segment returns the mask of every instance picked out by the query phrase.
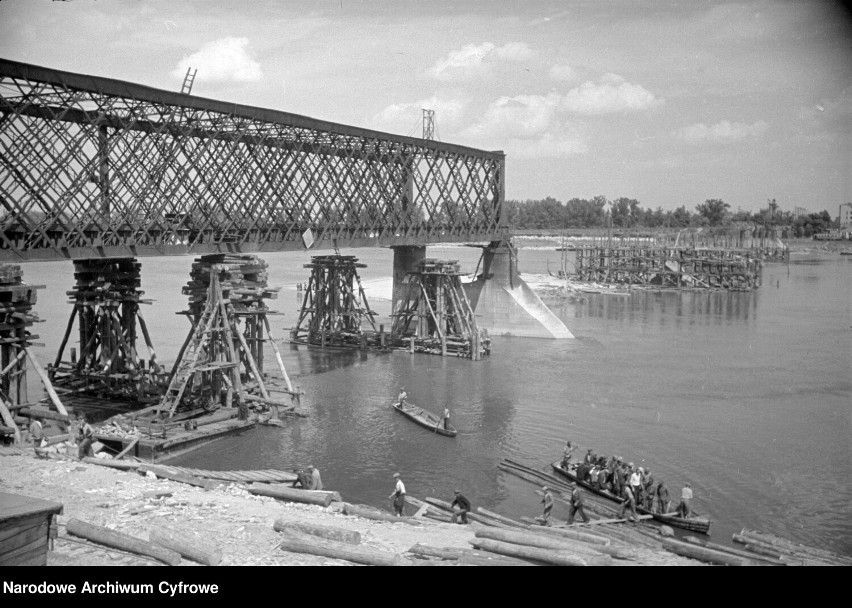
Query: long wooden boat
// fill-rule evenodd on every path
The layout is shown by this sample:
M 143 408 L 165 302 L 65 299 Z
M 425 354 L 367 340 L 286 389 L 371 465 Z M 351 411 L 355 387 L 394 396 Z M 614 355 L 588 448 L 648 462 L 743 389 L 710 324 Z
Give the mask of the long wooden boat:
M 443 420 L 435 414 L 408 402 L 402 407 L 399 402 L 391 404 L 394 409 L 415 422 L 437 434 L 454 438 L 457 434 L 457 431 L 451 424 L 449 430 L 443 428 Z
M 650 516 L 656 521 L 672 526 L 708 535 L 711 521 L 706 518 L 693 517 L 685 518 L 670 514 L 657 513 L 637 505 L 636 512 Z M 567 469 L 562 466 L 560 461 L 555 461 L 551 466 L 558 474 L 578 484 L 591 493 L 619 504 L 623 502 L 620 497 L 608 491 L 596 489 L 590 484 L 577 478 L 574 468 Z

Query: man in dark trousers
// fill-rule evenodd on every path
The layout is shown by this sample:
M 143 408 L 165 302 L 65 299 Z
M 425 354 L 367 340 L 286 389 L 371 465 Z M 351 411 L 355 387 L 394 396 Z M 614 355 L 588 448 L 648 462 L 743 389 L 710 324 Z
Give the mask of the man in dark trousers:
M 400 516 L 404 516 L 405 493 L 406 493 L 405 487 L 400 477 L 400 475 L 397 471 L 393 476 L 395 480 L 395 491 L 388 497 L 393 499 L 393 504 L 395 515 Z
M 569 507 L 569 511 L 568 524 L 570 525 L 574 523 L 574 518 L 575 514 L 579 514 L 582 518 L 584 523 L 588 523 L 589 519 L 584 510 L 584 500 L 583 495 L 577 486 L 576 482 L 571 482 L 571 501 Z
M 462 524 L 468 524 L 467 514 L 471 509 L 471 505 L 468 499 L 461 494 L 458 490 L 454 490 L 455 497 L 451 504 L 451 507 L 459 507 L 458 511 L 454 510 L 451 521 L 451 523 L 457 523 L 457 519 L 460 518 Z

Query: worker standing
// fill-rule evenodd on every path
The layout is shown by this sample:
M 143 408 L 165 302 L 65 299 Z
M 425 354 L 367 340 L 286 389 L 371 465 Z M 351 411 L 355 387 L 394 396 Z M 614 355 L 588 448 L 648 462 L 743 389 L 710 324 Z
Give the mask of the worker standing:
M 553 507 L 553 497 L 547 486 L 543 486 L 542 490 L 544 494 L 541 502 L 543 505 L 543 514 L 542 516 L 544 521 L 544 525 L 548 527 L 550 519 L 550 514 Z
M 404 516 L 404 503 L 406 490 L 398 472 L 392 476 L 396 480 L 395 491 L 388 497 L 393 499 L 393 504 L 395 515 L 400 516 Z

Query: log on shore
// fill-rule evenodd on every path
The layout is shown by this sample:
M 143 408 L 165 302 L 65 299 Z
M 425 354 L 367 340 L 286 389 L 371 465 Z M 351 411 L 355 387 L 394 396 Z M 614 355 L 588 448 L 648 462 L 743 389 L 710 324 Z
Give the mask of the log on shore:
M 45 436 L 45 447 L 51 446 L 69 441 L 71 437 L 69 433 L 65 433 L 63 434 L 54 435 L 49 437 Z
M 356 516 L 368 519 L 393 523 L 402 523 L 412 525 L 420 525 L 424 523 L 421 519 L 416 520 L 413 518 L 404 516 L 400 517 L 392 514 L 383 512 L 373 508 L 360 505 L 353 505 L 349 503 L 345 503 L 344 510 L 344 514 L 349 515 Z
M 568 527 L 564 528 L 560 527 L 551 526 L 531 525 L 529 530 L 540 533 L 548 533 L 557 534 L 561 536 L 593 545 L 608 545 L 611 541 L 607 537 L 578 530 Z
M 732 539 L 736 542 L 746 545 L 746 550 L 765 556 L 783 560 L 791 564 L 804 565 L 852 565 L 852 559 L 822 550 L 801 545 L 795 545 L 791 542 L 767 534 L 750 531 L 744 529 L 741 533 L 733 535 Z
M 548 549 L 573 552 L 579 555 L 603 555 L 597 550 L 597 546 L 589 545 L 568 539 L 564 539 L 549 535 L 523 531 L 505 530 L 478 527 L 475 531 L 476 538 L 482 538 L 520 545 Z
M 329 506 L 333 500 L 333 492 L 329 492 L 299 489 L 283 484 L 252 483 L 247 489 L 251 494 L 272 497 L 283 501 L 317 505 L 325 507 Z
M 222 560 L 222 549 L 205 541 L 176 530 L 163 527 L 150 529 L 148 534 L 150 542 L 176 552 L 188 559 L 209 566 L 215 566 L 220 564 Z
M 303 534 L 307 534 L 328 540 L 345 543 L 352 545 L 358 545 L 361 541 L 361 536 L 359 532 L 326 526 L 316 525 L 300 522 L 288 521 L 281 519 L 277 519 L 274 523 L 273 527 L 276 532 L 285 532 L 293 530 Z
M 181 562 L 181 557 L 179 553 L 165 547 L 115 531 L 75 519 L 71 519 L 66 525 L 66 533 L 83 538 L 99 544 L 119 549 L 131 553 L 152 557 L 164 563 L 174 566 Z
M 536 561 L 554 565 L 567 566 L 605 565 L 611 565 L 611 558 L 607 555 L 594 556 L 590 555 L 576 555 L 567 551 L 547 549 L 520 545 L 482 538 L 476 538 L 468 542 L 479 549 L 503 555 Z
M 407 552 L 416 555 L 427 557 L 435 557 L 445 561 L 457 561 L 461 564 L 470 565 L 486 565 L 527 566 L 540 564 L 517 558 L 511 557 L 485 551 L 479 551 L 467 548 L 451 547 L 434 547 L 418 543 L 410 548 Z
M 611 538 L 603 537 L 609 544 L 587 544 L 586 542 L 575 539 L 570 535 L 562 535 L 567 530 L 560 528 L 533 526 L 532 529 L 543 534 L 549 534 L 560 539 L 574 543 L 579 543 L 575 546 L 585 546 L 597 552 L 607 554 L 617 559 L 626 560 L 634 560 L 638 559 L 638 552 L 635 547 L 630 546 L 626 544 L 613 544 Z
M 161 466 L 146 464 L 141 464 L 136 470 L 141 474 L 146 474 L 150 472 L 159 478 L 162 478 L 206 489 L 211 489 L 219 486 L 221 483 L 195 477 L 187 474 L 171 471 Z
M 520 529 L 530 529 L 530 525 L 504 516 L 485 509 L 481 507 L 477 507 L 476 511 L 482 515 Z
M 346 543 L 326 540 L 313 535 L 301 533 L 294 530 L 287 530 L 282 533 L 282 538 L 279 548 L 286 551 L 339 559 L 356 563 L 380 566 L 393 566 L 412 565 L 409 561 L 400 555 L 356 546 Z
M 83 457 L 82 462 L 89 464 L 124 470 L 137 470 L 144 463 L 125 461 L 117 461 L 110 459 L 101 459 L 93 457 Z
M 756 561 L 729 553 L 706 548 L 688 543 L 671 539 L 664 539 L 662 543 L 664 549 L 676 554 L 709 563 L 733 566 L 739 566 L 756 565 Z
M 756 561 L 762 565 L 786 566 L 789 562 L 767 556 L 763 556 L 740 549 L 725 546 L 698 538 L 694 536 L 686 536 L 683 540 L 691 544 L 728 553 Z

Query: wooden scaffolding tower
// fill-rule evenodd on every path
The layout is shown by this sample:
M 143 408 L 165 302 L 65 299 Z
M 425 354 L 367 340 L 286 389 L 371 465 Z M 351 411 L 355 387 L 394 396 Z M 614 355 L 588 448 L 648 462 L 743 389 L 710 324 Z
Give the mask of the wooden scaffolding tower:
M 337 346 L 358 348 L 384 347 L 384 337 L 376 331 L 374 319 L 375 313 L 370 308 L 357 271 L 367 265 L 358 262 L 356 257 L 336 254 L 324 256 L 313 256 L 311 263 L 305 265 L 311 272 L 296 326 L 291 332 L 292 342 L 321 346 Z M 365 322 L 370 328 L 364 328 Z
M 658 247 L 648 243 L 642 245 L 623 247 L 582 247 L 577 249 L 575 266 L 576 278 L 583 281 L 629 285 L 657 286 L 661 288 L 684 289 L 715 289 L 735 291 L 750 290 L 759 287 L 761 262 L 752 249 L 700 249 L 689 247 Z
M 68 414 L 52 386 L 47 373 L 41 366 L 31 350 L 33 342 L 39 336 L 30 334 L 29 329 L 39 319 L 32 309 L 37 299 L 37 290 L 45 286 L 28 285 L 23 282 L 23 272 L 19 266 L 10 264 L 0 264 L 0 439 L 19 443 L 22 438 L 15 416 L 46 417 L 68 422 Z M 50 403 L 56 411 L 29 402 L 27 379 L 28 362 L 38 374 L 48 393 Z
M 140 310 L 140 304 L 151 304 L 150 300 L 142 299 L 140 272 L 141 264 L 131 257 L 74 260 L 76 288 L 66 292 L 73 307 L 65 332 L 53 365 L 49 368 L 51 380 L 58 386 L 78 392 L 129 400 L 142 403 L 154 403 L 158 401 L 164 387 L 166 374 L 158 362 L 151 338 Z M 79 341 L 79 359 L 75 347 L 70 348 L 70 359 L 63 362 L 65 350 L 77 321 Z M 147 351 L 147 358 L 140 357 L 137 348 L 137 325 L 142 334 Z
M 273 336 L 267 315 L 275 314 L 266 307 L 265 299 L 277 297 L 277 291 L 268 289 L 266 283 L 266 263 L 254 255 L 210 254 L 194 260 L 190 282 L 184 288 L 183 293 L 189 296 L 189 309 L 180 313 L 188 317 L 192 325 L 169 377 L 168 386 L 160 402 L 151 412 L 155 418 L 173 418 L 181 411 L 182 417 L 215 409 L 221 406 L 240 408 L 241 417 L 246 417 L 249 403 L 257 404 L 260 409 L 271 409 L 280 415 L 299 407 L 301 392 L 293 387 Z M 272 398 L 263 368 L 264 346 L 267 341 L 272 347 L 286 388 L 277 386 L 276 391 L 290 395 L 290 404 Z
M 461 284 L 461 275 L 458 262 L 454 260 L 423 259 L 420 263 L 418 271 L 407 274 L 404 280 L 406 288 L 405 295 L 396 303 L 393 315 L 392 339 L 395 346 L 408 348 L 412 352 L 423 352 L 445 356 L 449 354 L 477 360 L 490 352 L 490 341 L 485 333 L 478 329 L 471 305 Z

